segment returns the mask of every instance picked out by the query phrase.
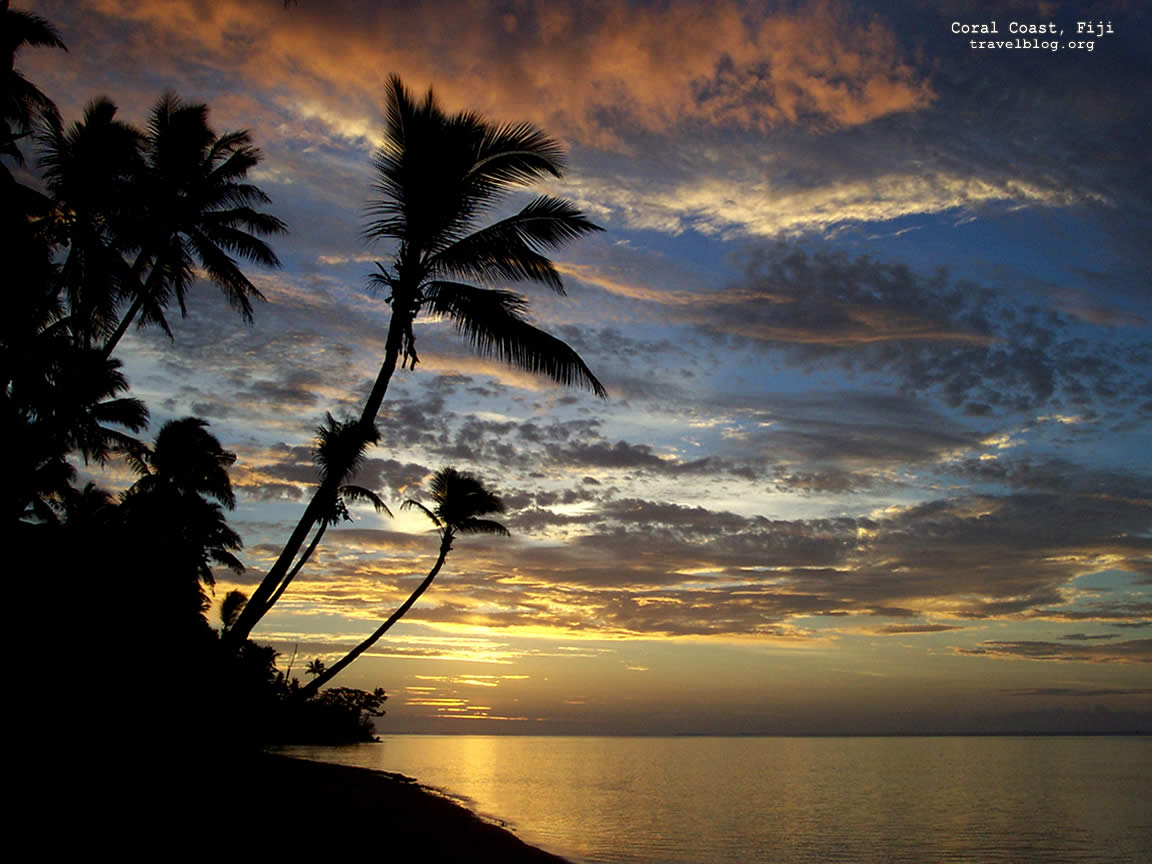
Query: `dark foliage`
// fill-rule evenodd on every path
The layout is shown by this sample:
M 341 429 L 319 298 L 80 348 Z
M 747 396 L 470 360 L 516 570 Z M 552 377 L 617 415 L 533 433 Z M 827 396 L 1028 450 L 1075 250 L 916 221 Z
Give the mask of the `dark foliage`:
M 67 674 L 69 713 L 54 711 L 34 732 L 63 737 L 78 723 L 106 754 L 163 748 L 167 759 L 194 762 L 270 742 L 367 740 L 385 695 L 341 688 L 306 699 L 298 683 L 275 668 L 276 651 L 246 640 L 227 647 L 221 638 L 243 611 L 244 596 L 234 591 L 223 602 L 221 632 L 207 622 L 217 566 L 241 572 L 241 539 L 225 518 L 236 503 L 227 471 L 235 459 L 196 417 L 166 422 L 150 446 L 133 436 L 148 428 L 148 408 L 128 394 L 129 384 L 111 350 L 133 320 L 169 328 L 164 313 L 171 300 L 182 310 L 198 264 L 247 321 L 260 295 L 232 256 L 276 267 L 276 257 L 259 237 L 282 232 L 282 222 L 258 210 L 268 197 L 244 178 L 261 157 L 244 131 L 217 136 L 207 125 L 207 108 L 165 95 L 142 132 L 121 121 L 109 99 L 93 100 L 82 120 L 66 128 L 50 99 L 18 73 L 15 55 L 26 47 L 64 47 L 50 22 L 0 4 L 0 238 L 4 252 L 6 313 L 0 317 L 0 434 L 11 456 L 0 498 L 0 531 L 14 553 L 10 597 L 20 611 L 15 641 L 31 658 L 21 667 L 46 705 L 60 704 L 44 673 Z M 120 495 L 75 483 L 77 463 L 101 463 L 123 457 L 138 479 Z M 360 458 L 346 427 L 332 421 L 317 460 L 334 463 Z M 10 164 L 31 164 L 24 151 L 38 144 L 45 194 L 15 181 Z M 367 500 L 386 510 L 371 491 L 343 484 L 329 504 L 332 522 L 348 514 L 343 501 Z

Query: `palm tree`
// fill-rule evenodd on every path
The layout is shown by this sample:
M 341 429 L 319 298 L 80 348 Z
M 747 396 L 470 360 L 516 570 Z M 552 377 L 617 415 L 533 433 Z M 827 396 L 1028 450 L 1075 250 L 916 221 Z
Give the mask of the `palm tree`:
M 172 335 L 164 313 L 173 298 L 184 315 L 187 293 L 195 277 L 197 261 L 210 280 L 220 286 L 230 303 L 249 323 L 252 319 L 252 301 L 265 298 L 239 268 L 233 254 L 268 267 L 279 267 L 279 259 L 261 237 L 285 232 L 284 222 L 255 208 L 270 201 L 266 193 L 244 179 L 263 157 L 245 130 L 217 136 L 207 123 L 207 105 L 185 103 L 173 94 L 164 95 L 153 109 L 144 138 L 144 169 L 138 185 L 143 193 L 135 226 L 138 251 L 131 269 L 133 279 L 131 303 L 104 346 L 105 355 L 111 354 L 130 325 L 139 317 L 139 325 L 155 324 Z
M 437 472 L 429 483 L 434 505 L 431 509 L 412 499 L 405 500 L 402 507 L 417 509 L 431 519 L 440 531 L 441 541 L 437 560 L 425 578 L 404 603 L 368 637 L 337 662 L 317 676 L 302 689 L 301 694 L 305 697 L 311 696 L 381 638 L 414 604 L 427 589 L 440 571 L 458 533 L 508 536 L 508 529 L 499 522 L 481 517 L 494 513 L 504 513 L 504 502 L 472 475 L 447 467 Z
M 309 662 L 306 667 L 306 674 L 316 676 L 322 674 L 326 670 L 326 665 L 322 659 L 316 658 Z
M 196 611 L 200 615 L 208 606 L 207 590 L 214 586 L 213 564 L 219 564 L 239 573 L 245 569 L 233 553 L 243 547 L 240 537 L 227 523 L 223 512 L 236 506 L 227 468 L 234 463 L 236 455 L 224 449 L 201 418 L 189 417 L 164 423 L 151 448 L 141 446 L 129 461 L 141 476 L 123 496 L 120 509 L 136 558 L 136 573 L 154 586 L 153 596 L 159 595 L 162 612 Z
M 0 411 L 5 439 L 23 455 L 9 466 L 6 486 L 15 494 L 5 503 L 13 508 L 8 515 L 20 519 L 30 516 L 39 521 L 50 521 L 49 508 L 59 503 L 75 473 L 65 456 L 78 450 L 85 460 L 103 464 L 112 453 L 133 451 L 140 443 L 117 426 L 135 432 L 147 427 L 148 412 L 142 401 L 117 395 L 128 388 L 117 359 L 102 357 L 97 350 L 76 347 L 63 337 L 62 331 L 48 324 L 23 344 L 4 346 L 0 353 L 4 388 L 0 398 Z
M 358 421 L 352 420 L 337 421 L 328 412 L 325 425 L 317 427 L 313 456 L 323 484 L 330 476 L 341 480 L 353 478 L 362 463 L 368 446 L 378 440 L 379 434 L 374 428 L 372 436 L 365 436 Z M 310 544 L 281 582 L 265 605 L 267 609 L 274 605 L 312 555 L 328 527 L 340 521 L 353 521 L 348 508 L 348 503 L 371 503 L 377 513 L 385 513 L 391 518 L 393 514 L 376 493 L 364 487 L 348 483 L 337 486 L 317 521 L 317 529 Z
M 148 493 L 158 489 L 169 489 L 182 496 L 207 496 L 228 509 L 235 508 L 235 498 L 227 469 L 236 462 L 236 455 L 224 449 L 217 438 L 207 431 L 208 422 L 196 416 L 165 422 L 157 435 L 152 448 L 142 448 L 130 461 L 135 470 L 142 475 L 133 487 Z
M 414 367 L 418 361 L 413 325 L 420 314 L 449 318 L 478 354 L 496 357 L 516 367 L 548 376 L 560 384 L 584 386 L 602 398 L 607 392 L 576 352 L 569 345 L 532 325 L 526 317 L 527 302 L 518 294 L 483 286 L 498 282 L 538 282 L 563 295 L 561 276 L 544 252 L 599 229 L 568 201 L 539 195 L 514 214 L 481 227 L 482 218 L 518 188 L 544 178 L 561 176 L 564 164 L 560 143 L 528 123 L 496 125 L 473 113 L 446 114 L 430 91 L 417 102 L 395 75 L 387 84 L 387 120 L 383 141 L 374 157 L 376 200 L 369 205 L 366 237 L 394 242 L 395 253 L 389 266 L 379 265 L 372 284 L 386 289 L 391 312 L 383 361 L 360 417 L 360 428 L 371 431 L 397 365 Z M 277 559 L 258 588 L 234 632 L 243 640 L 269 607 L 268 600 L 291 567 L 313 524 L 321 517 L 338 481 L 322 482 Z
M 104 344 L 117 327 L 117 305 L 130 290 L 134 279 L 123 257 L 124 250 L 133 243 L 128 223 L 135 221 L 141 184 L 143 135 L 138 129 L 116 118 L 117 106 L 104 97 L 92 101 L 87 107 L 82 120 L 65 130 L 57 117 L 48 120 L 39 138 L 41 149 L 40 163 L 52 202 L 51 221 L 53 234 L 69 246 L 54 291 L 67 301 L 68 325 L 78 345 Z
M 227 631 L 235 622 L 240 612 L 247 601 L 247 596 L 241 591 L 236 588 L 227 593 L 222 601 L 219 613 L 222 631 Z
M 24 77 L 15 66 L 16 54 L 25 46 L 56 47 L 67 50 L 56 28 L 41 16 L 21 10 L 11 10 L 9 0 L 0 0 L 0 121 L 0 154 L 9 156 L 19 163 L 22 158 L 15 141 L 29 134 L 38 118 L 51 118 L 56 116 L 56 106 L 46 95 Z

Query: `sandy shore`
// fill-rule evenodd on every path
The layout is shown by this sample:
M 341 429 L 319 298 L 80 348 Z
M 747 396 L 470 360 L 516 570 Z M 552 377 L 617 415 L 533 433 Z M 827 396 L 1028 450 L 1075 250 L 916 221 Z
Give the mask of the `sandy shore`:
M 509 864 L 567 864 L 566 860 L 526 844 L 509 831 L 489 823 L 455 803 L 430 792 L 402 775 L 264 754 L 244 765 L 242 784 L 231 785 L 234 803 L 224 811 L 244 815 L 241 823 L 220 823 L 222 847 L 233 852 L 278 851 L 298 860 L 300 855 L 324 852 L 343 856 L 369 854 L 388 861 L 453 862 L 505 862 Z M 252 832 L 253 825 L 266 829 Z

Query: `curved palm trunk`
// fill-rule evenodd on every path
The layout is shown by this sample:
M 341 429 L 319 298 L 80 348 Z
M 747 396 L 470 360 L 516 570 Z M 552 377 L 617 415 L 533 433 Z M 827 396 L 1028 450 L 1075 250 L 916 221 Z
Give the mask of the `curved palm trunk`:
M 397 620 L 404 616 L 430 585 L 440 570 L 452 545 L 454 533 L 452 527 L 445 527 L 437 561 L 426 577 L 405 602 L 373 633 L 349 652 L 329 669 L 317 676 L 301 690 L 301 694 L 305 699 L 315 695 L 321 687 L 337 675 L 383 636 Z
M 113 334 L 109 338 L 102 349 L 104 358 L 109 357 L 127 331 L 142 306 L 145 299 L 155 287 L 155 280 L 159 268 L 154 264 L 148 279 L 136 294 L 128 310 L 122 318 Z M 147 256 L 145 252 L 141 250 L 133 264 L 131 272 L 138 284 Z
M 227 634 L 228 640 L 232 645 L 242 643 L 279 597 L 277 592 L 313 525 L 321 515 L 319 503 L 335 495 L 345 478 L 333 475 L 318 486 L 304 512 L 277 559 L 260 584 L 234 626 Z M 384 398 L 399 357 L 405 329 L 408 324 L 395 311 L 400 304 L 395 304 L 390 322 L 383 362 L 360 418 L 360 423 L 367 426 L 373 425 Z
M 275 604 L 286 589 L 310 558 L 324 534 L 329 523 L 325 520 L 321 520 L 313 539 L 293 568 L 281 583 L 265 606 L 269 608 Z
M 144 296 L 142 292 L 137 294 L 127 312 L 121 320 L 113 334 L 104 345 L 103 349 L 103 357 L 109 357 L 128 329 L 137 314 L 143 303 Z

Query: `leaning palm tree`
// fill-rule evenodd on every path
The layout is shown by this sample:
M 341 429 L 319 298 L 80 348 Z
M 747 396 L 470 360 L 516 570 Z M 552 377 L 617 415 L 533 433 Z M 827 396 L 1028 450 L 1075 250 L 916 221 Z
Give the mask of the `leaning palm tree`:
M 418 509 L 437 525 L 441 539 L 438 557 L 428 574 L 401 606 L 369 636 L 333 665 L 314 677 L 301 691 L 303 697 L 311 696 L 381 638 L 415 603 L 429 587 L 440 571 L 458 533 L 508 536 L 508 529 L 499 522 L 481 517 L 494 513 L 504 513 L 504 502 L 472 475 L 447 467 L 437 472 L 429 484 L 434 505 L 431 509 L 412 499 L 406 499 L 401 507 Z
M 323 484 L 328 478 L 351 479 L 356 473 L 363 461 L 367 447 L 378 440 L 378 433 L 374 429 L 372 436 L 365 436 L 357 420 L 336 421 L 328 412 L 325 424 L 316 428 L 313 458 Z M 353 521 L 347 505 L 351 503 L 370 503 L 378 514 L 383 512 L 392 518 L 392 513 L 380 497 L 370 489 L 350 483 L 343 483 L 336 487 L 327 507 L 321 511 L 313 538 L 306 549 L 280 583 L 266 604 L 267 609 L 275 604 L 313 554 L 328 527 L 340 521 Z
M 374 158 L 376 199 L 368 207 L 367 238 L 392 242 L 395 251 L 389 266 L 379 264 L 372 284 L 385 290 L 391 311 L 383 361 L 359 419 L 362 430 L 372 430 L 396 366 L 414 368 L 418 360 L 413 324 L 421 314 L 450 319 L 476 352 L 531 372 L 544 374 L 561 384 L 583 386 L 603 398 L 607 392 L 575 351 L 564 342 L 533 326 L 526 316 L 527 302 L 516 293 L 491 287 L 496 282 L 537 282 L 563 295 L 562 279 L 545 252 L 599 229 L 568 201 L 539 195 L 512 215 L 483 226 L 482 219 L 519 187 L 562 174 L 564 163 L 562 145 L 530 124 L 494 124 L 473 113 L 446 114 L 430 91 L 417 101 L 394 75 L 387 84 L 387 120 L 383 141 Z M 268 601 L 291 568 L 313 525 L 320 519 L 339 481 L 331 478 L 321 484 L 232 633 L 242 642 L 269 607 Z
M 110 355 L 132 323 L 155 324 L 171 335 L 165 312 L 173 299 L 186 315 L 186 297 L 196 275 L 197 262 L 209 279 L 217 284 L 246 321 L 252 320 L 252 302 L 264 296 L 239 268 L 234 255 L 268 267 L 279 267 L 278 257 L 260 237 L 285 232 L 282 220 L 256 209 L 270 200 L 262 190 L 244 180 L 263 157 L 245 130 L 217 136 L 207 123 L 207 105 L 185 103 L 173 94 L 164 95 L 153 109 L 145 134 L 144 166 L 139 185 L 142 193 L 135 226 L 138 250 L 130 271 L 134 280 L 129 307 L 104 345 L 104 354 Z

